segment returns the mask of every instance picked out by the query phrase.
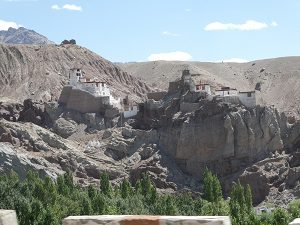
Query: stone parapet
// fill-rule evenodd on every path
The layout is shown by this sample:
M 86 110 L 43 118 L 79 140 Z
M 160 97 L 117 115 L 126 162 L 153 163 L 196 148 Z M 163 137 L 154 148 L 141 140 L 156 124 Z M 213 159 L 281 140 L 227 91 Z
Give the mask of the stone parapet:
M 0 225 L 18 225 L 16 213 L 14 210 L 0 210 Z
M 106 224 L 113 225 L 231 225 L 229 217 L 223 216 L 138 216 L 116 215 L 104 215 L 100 216 L 70 216 L 63 220 L 63 225 L 96 225 L 100 224 L 102 225 Z
M 300 225 L 300 218 L 296 218 L 298 219 L 294 219 L 291 223 L 288 224 L 291 225 Z

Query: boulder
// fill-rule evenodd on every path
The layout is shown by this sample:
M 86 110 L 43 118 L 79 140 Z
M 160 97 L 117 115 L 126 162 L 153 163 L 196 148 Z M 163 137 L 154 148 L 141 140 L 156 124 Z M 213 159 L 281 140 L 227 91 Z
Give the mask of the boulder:
M 70 136 L 74 133 L 76 132 L 76 128 L 77 124 L 76 122 L 71 120 L 67 120 L 64 118 L 58 118 L 54 123 L 54 128 L 56 133 L 65 138 L 69 137 Z
M 245 172 L 247 173 L 242 174 L 239 179 L 242 185 L 244 185 L 244 186 L 248 184 L 250 185 L 252 193 L 253 201 L 254 204 L 257 204 L 265 200 L 266 196 L 268 196 L 270 189 L 267 178 L 265 175 L 258 172 L 252 172 L 254 173 L 249 172 Z
M 294 168 L 290 168 L 288 172 L 286 183 L 286 185 L 287 185 L 291 188 L 293 188 L 296 184 L 297 180 L 299 183 L 300 177 L 300 167 L 296 167 Z
M 120 113 L 119 109 L 114 107 L 114 108 L 109 109 L 111 108 L 109 108 L 105 110 L 105 118 L 112 119 L 118 116 Z

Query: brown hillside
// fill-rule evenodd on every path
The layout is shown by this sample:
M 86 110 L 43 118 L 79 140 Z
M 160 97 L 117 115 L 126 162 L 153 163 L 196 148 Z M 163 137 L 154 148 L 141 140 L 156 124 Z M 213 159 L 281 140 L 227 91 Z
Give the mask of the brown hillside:
M 111 89 L 113 94 L 121 97 L 129 94 L 137 101 L 141 100 L 147 92 L 151 89 L 144 83 L 124 72 L 117 66 L 85 48 L 75 45 L 64 45 L 60 46 L 54 45 L 0 45 L 0 96 L 15 99 L 21 101 L 28 98 L 45 101 L 56 100 L 59 96 L 63 86 L 68 83 L 69 69 L 79 65 L 85 71 L 87 76 L 92 77 L 96 77 L 107 82 Z
M 253 90 L 258 82 L 261 84 L 261 92 L 265 102 L 269 105 L 273 105 L 281 111 L 286 112 L 291 115 L 300 116 L 300 57 L 284 57 L 280 58 L 261 60 L 245 63 L 220 63 L 198 62 L 173 62 L 161 61 L 136 63 L 120 64 L 121 68 L 135 76 L 141 78 L 150 85 L 154 85 L 159 88 L 166 88 L 169 82 L 179 77 L 184 68 L 190 69 L 191 73 L 199 75 L 194 76 L 196 80 L 209 83 L 215 87 L 223 85 L 233 87 L 239 90 Z

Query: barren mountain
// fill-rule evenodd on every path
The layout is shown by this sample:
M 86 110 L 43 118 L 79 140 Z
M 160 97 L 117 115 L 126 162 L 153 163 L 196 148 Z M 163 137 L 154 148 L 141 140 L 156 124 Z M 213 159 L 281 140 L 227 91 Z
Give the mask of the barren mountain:
M 0 31 L 0 44 L 54 44 L 53 42 L 49 40 L 44 36 L 32 30 L 29 30 L 23 27 L 21 27 L 17 29 L 13 28 L 10 28 L 6 31 Z
M 190 70 L 197 82 L 201 82 L 210 83 L 213 87 L 224 86 L 229 86 L 242 91 L 247 90 L 254 90 L 255 87 L 260 87 L 263 98 L 266 104 L 273 105 L 281 111 L 285 112 L 289 115 L 300 116 L 300 108 L 299 104 L 300 100 L 300 57 L 285 57 L 279 58 L 261 60 L 245 63 L 220 63 L 198 62 L 171 62 L 161 61 L 136 63 L 118 64 L 121 68 L 135 76 L 141 78 L 149 84 L 166 90 L 169 81 L 172 81 L 181 76 L 181 71 L 185 68 Z
M 71 68 L 78 67 L 82 68 L 86 75 L 92 78 L 95 77 L 107 82 L 111 89 L 113 94 L 120 97 L 130 94 L 133 99 L 137 101 L 143 98 L 144 94 L 150 90 L 149 86 L 135 78 L 124 72 L 118 67 L 94 53 L 85 48 L 75 45 L 63 45 L 59 46 L 55 45 L 0 45 L 0 96 L 23 101 L 22 100 L 28 98 L 45 101 L 56 100 L 59 96 L 63 86 L 68 83 L 69 77 L 69 71 Z

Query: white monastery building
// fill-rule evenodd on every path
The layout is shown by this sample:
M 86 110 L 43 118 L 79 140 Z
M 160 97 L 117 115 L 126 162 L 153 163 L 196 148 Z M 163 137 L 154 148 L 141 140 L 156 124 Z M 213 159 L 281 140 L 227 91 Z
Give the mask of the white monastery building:
M 69 84 L 75 88 L 81 90 L 86 91 L 95 96 L 96 97 L 109 97 L 109 104 L 112 105 L 124 113 L 123 114 L 124 118 L 129 118 L 135 116 L 139 110 L 137 105 L 135 105 L 129 101 L 128 96 L 123 100 L 122 105 L 120 98 L 116 99 L 112 96 L 109 88 L 106 82 L 101 81 L 97 80 L 97 78 L 92 79 L 88 78 L 85 77 L 85 73 L 80 69 L 79 68 L 75 68 L 70 70 L 69 77 Z
M 105 82 L 101 81 L 96 80 L 98 79 L 93 79 L 85 78 L 84 73 L 81 69 L 72 69 L 71 68 L 69 77 L 70 79 L 70 85 L 83 90 L 87 91 L 96 96 L 111 96 L 110 94 L 110 90 L 107 86 Z
M 222 87 L 221 89 L 217 90 L 215 90 L 215 95 L 218 96 L 222 97 L 229 96 L 236 96 L 238 93 L 237 89 L 233 89 L 229 87 Z
M 202 83 L 196 85 L 196 92 L 199 91 L 204 91 L 208 94 L 211 95 L 211 89 L 209 84 L 200 84 Z
M 257 91 L 240 91 L 238 94 L 239 99 L 241 103 L 247 107 L 255 107 L 257 105 L 256 92 Z

